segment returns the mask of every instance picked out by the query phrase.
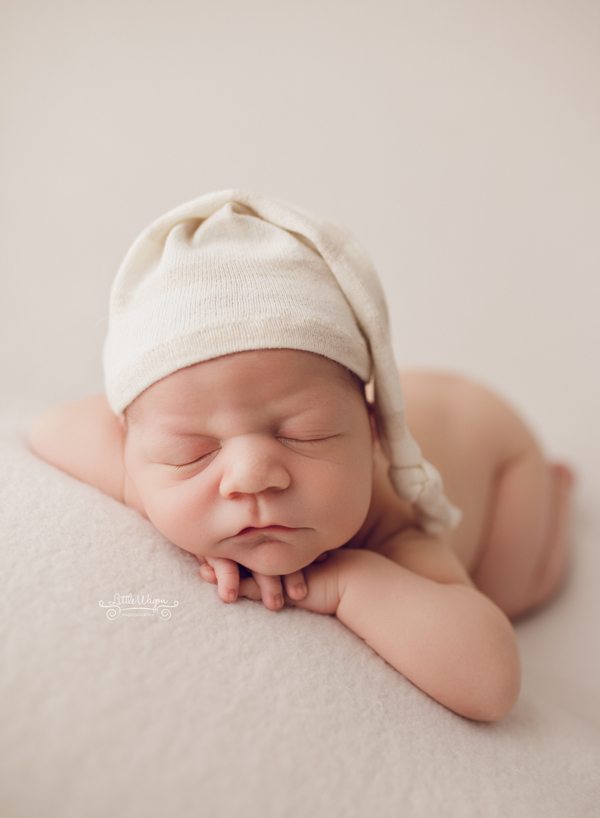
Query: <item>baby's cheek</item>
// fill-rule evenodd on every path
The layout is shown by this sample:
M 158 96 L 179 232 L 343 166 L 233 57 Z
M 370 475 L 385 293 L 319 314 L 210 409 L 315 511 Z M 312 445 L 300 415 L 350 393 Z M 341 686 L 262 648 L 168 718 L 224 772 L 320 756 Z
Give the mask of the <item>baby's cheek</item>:
M 372 491 L 372 480 L 366 472 L 348 468 L 336 476 L 338 479 L 313 487 L 319 500 L 318 507 L 322 526 L 329 530 L 332 538 L 341 543 L 350 539 L 359 529 L 366 517 L 370 506 Z
M 149 519 L 160 532 L 175 545 L 194 554 L 201 554 L 208 549 L 211 542 L 209 516 L 199 496 L 191 494 L 187 487 L 171 486 L 160 490 L 156 489 L 148 493 L 146 501 L 146 509 Z

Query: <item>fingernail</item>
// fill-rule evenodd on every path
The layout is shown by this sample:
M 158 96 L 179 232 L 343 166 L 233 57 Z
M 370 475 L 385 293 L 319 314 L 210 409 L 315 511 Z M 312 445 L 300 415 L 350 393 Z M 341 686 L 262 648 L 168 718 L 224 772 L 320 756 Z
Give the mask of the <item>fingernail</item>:
M 305 583 L 299 583 L 294 586 L 294 592 L 296 596 L 300 597 L 305 595 L 307 591 L 307 588 Z
M 237 595 L 235 590 L 229 590 L 226 594 L 226 601 L 229 602 L 234 602 L 236 599 Z
M 277 607 L 281 607 L 283 604 L 283 598 L 281 594 L 276 594 L 278 595 L 274 595 L 273 600 L 274 605 Z

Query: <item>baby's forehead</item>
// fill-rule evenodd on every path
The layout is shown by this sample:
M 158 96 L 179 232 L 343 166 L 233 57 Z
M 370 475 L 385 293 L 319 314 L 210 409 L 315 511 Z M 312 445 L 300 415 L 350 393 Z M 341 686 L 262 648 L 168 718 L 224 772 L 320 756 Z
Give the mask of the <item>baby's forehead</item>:
M 135 399 L 124 411 L 128 426 L 135 425 L 149 432 L 161 426 L 177 425 L 177 419 L 184 425 L 192 416 L 198 423 L 204 415 L 211 418 L 215 413 L 234 414 L 240 407 L 253 409 L 266 416 L 272 413 L 273 419 L 283 420 L 290 416 L 324 417 L 328 411 L 339 417 L 344 415 L 349 393 L 357 391 L 364 400 L 365 396 L 364 384 L 356 374 L 337 363 L 326 378 L 302 379 L 290 387 L 288 373 L 271 370 L 269 374 L 270 389 L 265 391 L 261 383 L 252 384 L 245 380 L 236 383 L 235 378 L 227 380 L 228 388 L 222 392 L 216 390 L 204 391 L 189 377 L 181 378 L 181 370 L 163 379 L 159 390 L 151 387 Z M 213 367 L 213 374 L 224 362 L 215 359 Z
M 300 393 L 307 390 L 327 392 L 350 385 L 363 392 L 364 385 L 361 379 L 352 371 L 338 362 L 321 355 L 301 350 L 275 349 L 259 349 L 221 356 L 196 363 L 168 374 L 142 392 L 128 407 L 130 416 L 138 415 L 138 407 L 164 398 L 177 400 L 200 393 L 210 396 L 212 391 L 218 389 L 235 396 L 242 392 L 256 392 L 264 396 Z

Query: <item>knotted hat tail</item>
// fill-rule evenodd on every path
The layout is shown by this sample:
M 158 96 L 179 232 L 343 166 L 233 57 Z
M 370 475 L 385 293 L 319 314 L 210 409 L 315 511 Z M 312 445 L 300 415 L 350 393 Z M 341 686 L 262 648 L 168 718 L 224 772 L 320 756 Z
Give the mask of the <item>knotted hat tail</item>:
M 324 355 L 351 369 L 365 382 L 372 379 L 375 409 L 382 447 L 390 462 L 390 477 L 396 492 L 414 505 L 421 528 L 432 534 L 458 525 L 463 513 L 446 499 L 440 474 L 423 456 L 407 426 L 400 379 L 392 348 L 388 311 L 384 293 L 371 260 L 352 234 L 339 224 L 319 218 L 301 208 L 275 198 L 238 189 L 211 192 L 178 206 L 152 222 L 136 239 L 121 264 L 111 290 L 108 332 L 102 354 L 108 403 L 117 415 L 151 384 L 184 367 L 225 354 L 253 349 L 280 348 L 300 349 Z

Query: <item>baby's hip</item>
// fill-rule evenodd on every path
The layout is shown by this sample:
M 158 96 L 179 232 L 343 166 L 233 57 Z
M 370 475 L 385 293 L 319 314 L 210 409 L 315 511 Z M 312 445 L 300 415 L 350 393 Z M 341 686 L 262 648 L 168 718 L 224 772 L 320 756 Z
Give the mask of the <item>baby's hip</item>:
M 437 468 L 443 479 L 445 492 L 449 499 L 463 511 L 463 518 L 459 526 L 451 532 L 451 544 L 467 570 L 471 569 L 488 524 L 493 506 L 495 479 L 502 465 L 528 447 L 539 445 L 532 431 L 511 405 L 495 391 L 481 383 L 460 374 L 427 369 L 400 370 L 401 381 L 405 399 L 408 426 L 427 459 Z

